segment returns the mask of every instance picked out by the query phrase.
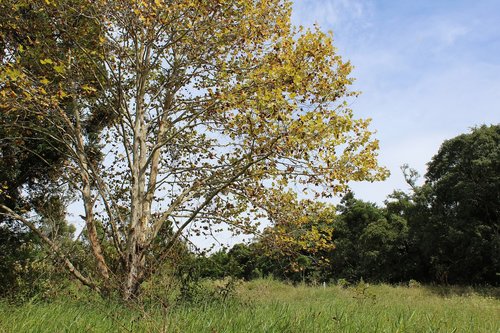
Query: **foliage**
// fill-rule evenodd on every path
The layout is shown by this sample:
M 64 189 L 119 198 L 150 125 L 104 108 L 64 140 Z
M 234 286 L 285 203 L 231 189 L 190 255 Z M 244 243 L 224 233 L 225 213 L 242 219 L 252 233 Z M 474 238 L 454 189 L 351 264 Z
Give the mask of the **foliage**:
M 429 164 L 426 176 L 426 185 L 430 190 L 430 215 L 421 241 L 426 244 L 433 244 L 423 252 L 432 265 L 432 272 L 438 277 L 448 282 L 460 283 L 499 282 L 496 273 L 500 272 L 500 203 L 500 125 L 475 127 L 470 133 L 460 135 L 443 143 L 438 153 L 434 156 Z
M 0 297 L 12 302 L 19 303 L 26 302 L 34 298 L 41 299 L 51 299 L 58 294 L 71 283 L 68 279 L 67 273 L 59 267 L 50 253 L 40 246 L 39 242 L 33 234 L 19 228 L 5 227 L 0 227 L 0 279 L 2 282 L 0 286 Z
M 341 204 L 337 207 L 338 213 L 333 223 L 334 233 L 333 243 L 336 249 L 329 254 L 331 265 L 330 277 L 347 279 L 352 282 L 358 281 L 362 278 L 371 281 L 397 282 L 409 279 L 406 273 L 408 257 L 408 247 L 407 243 L 409 228 L 405 219 L 393 213 L 390 209 L 377 207 L 376 205 L 358 200 L 350 193 L 343 198 Z
M 305 201 L 300 203 L 283 193 L 267 207 L 278 222 L 264 233 L 264 237 L 252 246 L 252 260 L 263 274 L 294 281 L 312 281 L 344 280 L 354 283 L 362 279 L 372 282 L 410 283 L 415 286 L 416 281 L 446 283 L 498 283 L 498 261 L 500 245 L 498 235 L 499 220 L 498 216 L 499 160 L 499 126 L 483 126 L 445 142 L 430 163 L 425 183 L 421 186 L 417 185 L 419 174 L 407 166 L 401 167 L 412 192 L 394 191 L 381 207 L 355 199 L 352 193 L 345 195 L 339 206 L 323 217 L 326 223 L 322 224 L 318 216 L 310 213 L 322 205 Z M 328 231 L 323 239 L 309 237 L 311 248 L 304 247 L 304 239 L 311 236 L 309 227 L 323 225 Z M 294 266 L 299 274 L 291 274 Z
M 206 258 L 202 258 L 203 276 L 214 278 L 230 276 L 246 279 L 271 275 L 278 278 L 292 281 L 314 283 L 332 280 L 345 279 L 355 283 L 363 278 L 369 281 L 400 282 L 411 279 L 409 268 L 412 259 L 408 257 L 408 246 L 409 228 L 405 219 L 395 214 L 392 210 L 381 208 L 354 198 L 353 193 L 348 193 L 337 208 L 313 202 L 303 201 L 299 203 L 292 201 L 292 205 L 287 205 L 283 199 L 275 201 L 277 210 L 273 216 L 280 219 L 274 226 L 265 230 L 261 237 L 248 246 L 237 244 L 229 252 L 219 251 Z
M 498 234 L 498 201 L 496 196 L 498 185 L 498 126 L 475 128 L 470 134 L 465 134 L 445 142 L 430 164 L 425 184 L 417 186 L 419 174 L 407 166 L 401 168 L 411 188 L 410 192 L 394 191 L 381 207 L 354 198 L 352 192 L 345 195 L 335 210 L 318 203 L 307 201 L 297 201 L 293 195 L 288 193 L 276 193 L 271 201 L 264 207 L 275 222 L 256 242 L 244 248 L 244 260 L 234 260 L 225 252 L 218 253 L 214 258 L 220 258 L 218 267 L 222 267 L 215 276 L 207 272 L 206 276 L 217 278 L 228 276 L 242 277 L 238 271 L 230 268 L 230 262 L 234 262 L 248 272 L 252 271 L 264 276 L 271 275 L 284 280 L 313 282 L 334 280 L 356 283 L 362 279 L 373 282 L 409 283 L 416 286 L 418 281 L 444 283 L 484 283 L 497 284 L 499 267 L 497 261 L 499 245 Z M 243 245 L 237 245 L 240 252 Z M 207 267 L 215 267 L 207 262 Z
M 371 300 L 373 302 L 377 301 L 376 300 L 376 294 L 372 292 L 369 284 L 365 283 L 363 279 L 359 279 L 361 280 L 355 286 L 351 288 L 354 294 L 353 298 L 354 298 L 359 301 Z
M 17 1 L 5 0 L 0 5 L 0 90 L 0 205 L 4 207 L 0 213 L 0 225 L 15 238 L 19 228 L 19 217 L 30 219 L 26 225 L 31 231 L 23 230 L 26 237 L 32 240 L 37 252 L 44 253 L 36 243 L 42 241 L 50 244 L 50 251 L 58 254 L 55 258 L 51 255 L 46 257 L 59 261 L 76 245 L 70 240 L 72 231 L 65 219 L 67 205 L 74 200 L 73 189 L 68 182 L 73 181 L 64 177 L 71 153 L 56 134 L 65 125 L 53 122 L 51 118 L 55 110 L 67 110 L 73 102 L 65 92 L 68 74 L 65 70 L 69 60 L 88 70 L 72 74 L 84 86 L 96 81 L 90 68 L 95 68 L 95 63 L 84 57 L 77 45 L 95 48 L 97 24 L 84 16 L 87 9 L 85 1 Z M 48 272 L 53 266 L 44 261 Z M 86 127 L 89 132 L 97 130 Z M 39 274 L 38 269 L 30 274 Z M 60 247 L 67 247 L 61 252 Z
M 23 283 L 30 284 L 28 283 L 34 279 L 24 274 L 36 258 L 36 252 L 33 248 L 33 240 L 30 239 L 30 235 L 22 232 L 15 232 L 2 227 L 0 230 L 0 279 L 2 282 L 0 289 L 0 296 L 4 297 L 10 294 L 17 294 L 22 293 L 20 284 Z
M 70 102 L 65 96 L 62 86 L 65 84 L 65 76 L 58 69 L 63 68 L 69 56 L 83 63 L 82 55 L 75 49 L 75 44 L 82 44 L 91 49 L 94 45 L 96 24 L 76 15 L 84 14 L 84 2 L 72 1 L 57 1 L 57 6 L 41 1 L 17 1 L 5 0 L 0 6 L 0 57 L 3 66 L 0 70 L 0 149 L 2 158 L 1 162 L 0 183 L 2 187 L 0 194 L 1 202 L 12 208 L 27 210 L 34 209 L 32 201 L 40 201 L 40 195 L 46 192 L 58 193 L 63 186 L 58 180 L 69 152 L 53 134 L 57 132 L 57 127 L 48 117 L 53 108 L 66 108 Z M 87 84 L 93 81 L 88 72 L 79 79 Z M 86 66 L 91 66 L 87 61 Z
M 312 276 L 314 270 L 321 270 L 330 265 L 327 256 L 335 247 L 332 242 L 333 224 L 336 210 L 331 206 L 309 200 L 298 200 L 295 194 L 290 192 L 274 192 L 268 199 L 264 208 L 272 220 L 272 227 L 266 228 L 258 240 L 260 255 L 266 257 L 266 267 L 261 268 L 265 272 L 292 279 L 296 281 L 304 280 L 306 276 Z
M 79 194 L 85 211 L 86 239 L 94 257 L 95 269 L 89 272 L 79 270 L 65 253 L 60 243 L 47 237 L 25 211 L 1 204 L 2 213 L 25 224 L 57 254 L 71 273 L 84 284 L 97 290 L 122 290 L 124 300 L 137 297 L 140 286 L 169 254 L 181 235 L 188 229 L 197 234 L 212 232 L 217 224 L 224 223 L 235 232 L 253 232 L 255 219 L 266 214 L 260 208 L 270 187 L 282 190 L 293 184 L 326 186 L 319 195 L 329 196 L 346 189 L 348 180 L 381 180 L 388 174 L 376 161 L 378 142 L 372 138 L 368 120 L 355 118 L 345 99 L 357 94 L 349 91 L 351 66 L 336 53 L 331 35 L 315 29 L 294 28 L 290 23 L 291 7 L 290 1 L 156 1 L 108 0 L 92 1 L 37 1 L 31 2 L 6 1 L 1 10 L 6 13 L 3 53 L 4 67 L 1 74 L 2 107 L 11 119 L 21 115 L 32 136 L 19 132 L 22 139 L 42 142 L 64 155 L 57 179 Z M 28 35 L 25 43 L 10 42 L 24 33 L 25 13 L 36 16 L 34 39 Z M 158 246 L 158 235 L 164 225 L 173 225 L 175 230 Z
M 333 276 L 357 281 L 362 277 L 370 281 L 401 282 L 411 280 L 445 283 L 498 283 L 498 263 L 500 240 L 498 236 L 499 218 L 499 174 L 500 168 L 498 155 L 500 147 L 499 125 L 475 127 L 470 133 L 461 135 L 444 142 L 436 156 L 431 160 L 423 186 L 417 186 L 418 173 L 406 166 L 402 168 L 408 183 L 413 190 L 409 193 L 395 191 L 388 199 L 383 210 L 346 196 L 338 208 L 339 214 L 334 225 L 334 241 L 336 248 L 331 257 Z
M 404 165 L 403 170 L 412 190 L 409 194 L 399 191 L 394 192 L 386 203 L 388 211 L 405 219 L 408 225 L 407 254 L 408 259 L 405 263 L 408 277 L 421 281 L 433 281 L 441 283 L 485 283 L 498 284 L 496 273 L 500 270 L 498 259 L 500 253 L 500 240 L 498 230 L 500 223 L 499 205 L 500 173 L 499 155 L 500 149 L 500 127 L 496 125 L 473 128 L 470 133 L 463 134 L 444 142 L 437 153 L 428 164 L 428 170 L 425 176 L 425 183 L 421 186 L 415 185 L 419 174 Z

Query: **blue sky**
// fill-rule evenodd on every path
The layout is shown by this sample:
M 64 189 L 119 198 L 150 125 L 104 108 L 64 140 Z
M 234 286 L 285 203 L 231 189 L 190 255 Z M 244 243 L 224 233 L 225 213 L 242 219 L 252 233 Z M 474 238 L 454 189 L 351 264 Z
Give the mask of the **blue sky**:
M 323 30 L 332 30 L 339 54 L 351 61 L 355 68 L 353 74 L 356 79 L 354 89 L 362 91 L 362 95 L 352 102 L 352 108 L 357 116 L 373 118 L 372 129 L 378 130 L 376 136 L 381 142 L 380 162 L 389 168 L 392 175 L 387 181 L 373 184 L 354 184 L 352 187 L 358 198 L 381 203 L 393 189 L 408 189 L 398 168 L 405 163 L 425 174 L 426 165 L 444 140 L 466 132 L 475 125 L 500 123 L 500 0 L 459 1 L 423 0 L 414 1 L 330 0 L 296 0 L 293 8 L 292 23 L 309 27 L 317 22 Z

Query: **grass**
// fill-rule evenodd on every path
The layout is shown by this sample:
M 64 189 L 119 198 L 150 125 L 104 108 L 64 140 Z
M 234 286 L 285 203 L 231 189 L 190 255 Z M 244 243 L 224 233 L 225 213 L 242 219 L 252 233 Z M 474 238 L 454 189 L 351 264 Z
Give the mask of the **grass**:
M 234 332 L 424 332 L 475 332 L 500 333 L 500 302 L 497 289 L 477 290 L 470 288 L 434 288 L 422 286 L 412 288 L 383 285 L 353 287 L 344 289 L 337 286 L 313 287 L 300 285 L 296 287 L 272 280 L 258 280 L 237 285 L 235 296 L 223 302 L 200 302 L 196 304 L 184 304 L 167 307 L 156 304 L 148 305 L 146 309 L 90 298 L 56 300 L 49 303 L 33 302 L 16 307 L 0 302 L 0 332 L 207 332 L 211 333 Z

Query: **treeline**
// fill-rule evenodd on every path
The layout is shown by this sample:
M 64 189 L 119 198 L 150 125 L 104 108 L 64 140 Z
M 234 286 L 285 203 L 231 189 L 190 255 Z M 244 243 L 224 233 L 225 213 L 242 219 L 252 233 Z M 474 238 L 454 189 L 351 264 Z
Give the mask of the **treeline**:
M 407 166 L 402 168 L 411 191 L 394 191 L 381 206 L 355 198 L 352 193 L 347 193 L 336 208 L 311 201 L 296 206 L 296 211 L 279 212 L 280 202 L 276 201 L 272 214 L 277 220 L 250 244 L 238 244 L 227 250 L 221 250 L 208 256 L 193 253 L 185 242 L 178 242 L 164 262 L 155 261 L 162 271 L 175 275 L 183 281 L 204 278 L 221 279 L 229 276 L 246 280 L 269 276 L 295 282 L 319 283 L 343 280 L 353 282 L 362 279 L 366 281 L 396 283 L 414 280 L 425 283 L 486 284 L 498 285 L 500 277 L 500 125 L 478 127 L 471 132 L 446 141 L 430 162 L 422 185 L 416 185 L 419 175 Z M 11 296 L 23 299 L 56 291 L 71 283 L 59 257 L 42 245 L 38 236 L 11 220 L 3 218 L 0 227 L 0 297 Z M 64 201 L 54 195 L 51 200 L 40 200 L 40 211 L 45 212 L 39 222 L 44 228 L 45 234 L 63 244 L 66 254 L 79 270 L 91 272 L 95 265 L 86 230 L 75 236 L 74 228 L 66 223 Z M 153 245 L 160 247 L 173 233 L 172 225 L 165 225 L 160 231 Z M 106 249 L 112 248 L 112 240 L 107 238 L 104 230 L 98 229 L 98 235 Z M 119 256 L 108 258 L 111 265 L 119 266 Z
M 294 281 L 318 282 L 344 279 L 348 281 L 356 281 L 362 278 L 366 281 L 395 283 L 413 280 L 429 283 L 478 284 L 485 283 L 497 285 L 500 279 L 500 125 L 476 128 L 471 132 L 444 142 L 436 156 L 429 162 L 424 184 L 417 187 L 418 173 L 406 166 L 401 168 L 412 191 L 395 191 L 387 199 L 382 207 L 355 198 L 352 193 L 345 195 L 340 204 L 323 215 L 319 225 L 331 230 L 330 247 L 322 246 L 323 250 L 317 251 L 314 245 L 300 249 L 296 255 L 292 255 L 278 246 L 270 247 L 269 237 L 274 230 L 266 230 L 260 239 L 248 245 L 238 244 L 228 251 L 222 250 L 207 257 L 198 257 L 196 267 L 202 277 L 219 278 L 230 276 L 245 279 L 271 275 L 278 278 Z M 319 226 L 317 220 L 303 226 L 303 230 L 289 230 L 293 237 Z

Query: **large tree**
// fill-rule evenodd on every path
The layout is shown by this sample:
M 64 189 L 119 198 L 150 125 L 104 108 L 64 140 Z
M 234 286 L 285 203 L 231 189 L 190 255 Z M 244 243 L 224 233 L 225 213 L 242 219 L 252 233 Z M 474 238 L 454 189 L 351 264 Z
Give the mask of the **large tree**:
M 258 212 L 260 196 L 270 187 L 286 188 L 293 183 L 303 188 L 310 184 L 323 189 L 326 196 L 344 190 L 350 180 L 379 180 L 387 174 L 376 162 L 378 143 L 368 128 L 369 120 L 355 119 L 345 99 L 357 94 L 349 91 L 351 64 L 343 61 L 334 48 L 332 37 L 316 28 L 312 30 L 296 29 L 290 25 L 291 2 L 277 0 L 245 1 L 223 0 L 157 0 L 153 1 L 115 0 L 82 1 L 79 5 L 62 1 L 34 1 L 40 11 L 51 10 L 51 28 L 57 35 L 74 37 L 63 59 L 43 55 L 33 60 L 52 69 L 60 83 L 47 101 L 46 78 L 41 78 L 26 67 L 19 69 L 13 64 L 3 78 L 6 112 L 11 115 L 20 112 L 36 115 L 52 128 L 49 133 L 35 123 L 33 132 L 48 135 L 65 155 L 65 167 L 61 179 L 80 193 L 88 239 L 95 259 L 98 275 L 91 279 L 65 259 L 66 266 L 83 283 L 97 289 L 120 288 L 125 300 L 136 296 L 141 284 L 168 254 L 179 237 L 188 230 L 199 232 L 211 230 L 214 223 L 225 223 L 234 231 L 249 231 Z M 28 213 L 1 205 L 3 213 L 37 230 Z M 175 231 L 158 247 L 158 233 L 166 223 L 173 225 Z M 81 21 L 99 24 L 97 29 L 78 26 Z M 104 232 L 112 247 L 104 246 L 98 230 Z M 62 253 L 58 245 L 47 238 L 41 237 L 56 251 Z M 41 107 L 27 107 L 23 94 L 31 96 L 30 103 Z M 95 43 L 90 45 L 76 37 L 86 35 Z M 119 258 L 119 265 L 111 264 L 112 258 Z M 14 59 L 24 59 L 21 51 Z M 57 37 L 56 44 L 65 38 Z
M 487 126 L 483 125 L 472 129 L 470 133 L 460 135 L 444 142 L 437 153 L 428 164 L 428 170 L 425 176 L 430 192 L 430 210 L 427 223 L 421 227 L 422 244 L 426 244 L 427 248 L 423 249 L 437 278 L 451 282 L 494 282 L 499 280 L 496 275 L 500 270 L 500 196 L 500 125 Z

